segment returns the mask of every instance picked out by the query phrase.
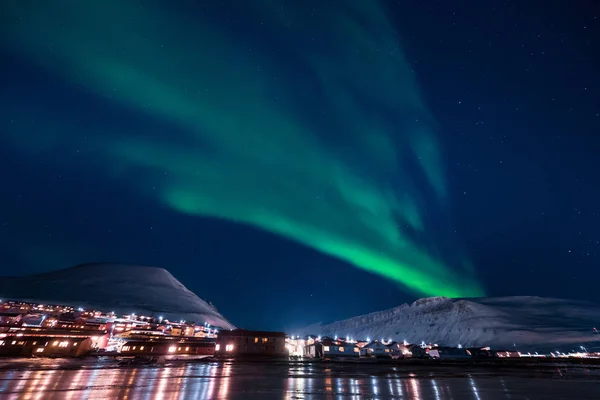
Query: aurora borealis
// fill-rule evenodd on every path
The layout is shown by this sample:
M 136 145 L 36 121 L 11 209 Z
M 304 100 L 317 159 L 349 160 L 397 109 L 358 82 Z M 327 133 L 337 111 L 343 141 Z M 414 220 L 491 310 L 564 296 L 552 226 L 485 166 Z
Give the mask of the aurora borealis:
M 538 0 L 524 4 L 498 0 L 455 2 L 336 1 L 334 6 L 316 1 L 147 1 L 59 2 L 7 0 L 0 7 L 0 276 L 40 273 L 89 262 L 111 262 L 164 267 L 195 293 L 210 301 L 241 327 L 279 329 L 346 318 L 388 308 L 426 296 L 496 296 L 533 295 L 596 301 L 600 237 L 598 233 L 600 194 L 598 182 L 600 67 L 595 50 L 600 33 L 600 20 L 594 10 L 557 3 L 550 7 Z
M 138 114 L 140 118 L 157 118 L 173 126 L 174 130 L 155 137 L 143 132 L 121 132 L 104 136 L 89 130 L 87 144 L 100 153 L 115 180 L 130 170 L 144 170 L 143 178 L 134 183 L 139 191 L 180 212 L 192 215 L 217 217 L 251 225 L 282 235 L 345 261 L 354 266 L 387 277 L 420 294 L 458 297 L 484 294 L 475 279 L 448 266 L 429 240 L 423 205 L 427 193 L 434 197 L 434 207 L 443 207 L 445 199 L 444 170 L 430 114 L 422 100 L 415 78 L 403 55 L 398 36 L 378 3 L 345 2 L 344 7 L 323 6 L 318 2 L 301 2 L 292 7 L 280 7 L 277 2 L 262 1 L 243 6 L 264 30 L 258 35 L 248 28 L 246 36 L 219 19 L 224 15 L 217 5 L 192 18 L 183 11 L 167 7 L 168 2 L 61 2 L 59 6 L 41 1 L 30 3 L 11 1 L 7 16 L 12 22 L 3 26 L 3 36 L 10 38 L 8 45 L 63 79 L 84 87 L 86 91 Z M 331 143 L 322 132 L 336 131 L 343 140 Z M 29 146 L 18 133 L 15 146 Z

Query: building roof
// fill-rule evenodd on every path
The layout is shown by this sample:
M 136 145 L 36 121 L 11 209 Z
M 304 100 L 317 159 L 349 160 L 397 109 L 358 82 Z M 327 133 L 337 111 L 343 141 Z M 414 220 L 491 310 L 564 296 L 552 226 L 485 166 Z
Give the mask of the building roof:
M 21 313 L 19 312 L 0 312 L 0 317 L 15 317 L 21 315 Z

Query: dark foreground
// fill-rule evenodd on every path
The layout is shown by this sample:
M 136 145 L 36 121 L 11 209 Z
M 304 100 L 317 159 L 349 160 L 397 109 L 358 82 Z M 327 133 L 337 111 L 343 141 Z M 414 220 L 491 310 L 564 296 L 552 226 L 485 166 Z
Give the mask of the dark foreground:
M 90 360 L 83 362 L 41 359 L 15 361 L 5 360 L 0 363 L 0 398 L 5 399 L 215 399 L 463 399 L 600 399 L 600 369 L 592 365 L 562 364 L 513 368 L 509 365 L 477 365 L 467 364 L 447 365 L 421 364 L 405 365 L 324 363 L 264 362 L 201 362 L 169 361 L 160 365 L 120 367 L 110 360 Z

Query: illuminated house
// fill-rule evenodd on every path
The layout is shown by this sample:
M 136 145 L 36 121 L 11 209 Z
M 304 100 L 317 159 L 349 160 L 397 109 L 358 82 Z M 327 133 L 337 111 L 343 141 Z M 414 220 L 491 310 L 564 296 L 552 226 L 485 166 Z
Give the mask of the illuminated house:
M 375 340 L 362 347 L 360 350 L 360 356 L 367 357 L 388 358 L 392 357 L 390 348 L 387 345 L 380 341 Z
M 213 355 L 215 351 L 215 343 L 209 341 L 189 339 L 177 340 L 171 340 L 163 338 L 161 339 L 148 339 L 144 340 L 140 339 L 128 340 L 120 349 L 121 355 L 209 355 Z
M 514 350 L 493 350 L 493 355 L 498 358 L 519 358 L 522 356 L 521 355 L 518 351 Z
M 19 312 L 0 312 L 0 324 L 3 325 L 19 325 L 21 324 L 22 316 Z
M 286 335 L 282 332 L 252 331 L 237 329 L 229 331 L 225 330 L 219 331 L 216 341 L 215 352 L 215 356 L 226 357 L 243 356 L 288 357 L 288 352 L 285 341 Z
M 412 355 L 411 351 L 408 348 L 406 344 L 400 343 L 394 341 L 387 345 L 390 351 L 390 355 L 393 359 L 397 359 L 410 358 Z
M 355 343 L 328 338 L 324 338 L 321 340 L 315 340 L 307 343 L 305 354 L 307 357 L 318 358 L 337 358 L 358 357 L 360 349 Z
M 0 356 L 35 356 L 44 357 L 48 356 L 57 357 L 76 357 L 84 355 L 90 352 L 101 337 L 91 337 L 77 333 L 49 332 L 41 330 L 38 332 L 32 330 L 22 329 L 22 333 L 12 332 L 6 334 L 2 334 L 0 338 Z
M 451 347 L 434 347 L 426 350 L 430 358 L 439 359 L 451 359 L 472 358 L 472 353 L 468 350 L 463 348 Z
M 410 352 L 411 352 L 411 356 L 414 358 L 427 358 L 429 357 L 427 353 L 426 349 L 425 349 L 419 345 L 415 344 L 409 344 L 407 347 Z

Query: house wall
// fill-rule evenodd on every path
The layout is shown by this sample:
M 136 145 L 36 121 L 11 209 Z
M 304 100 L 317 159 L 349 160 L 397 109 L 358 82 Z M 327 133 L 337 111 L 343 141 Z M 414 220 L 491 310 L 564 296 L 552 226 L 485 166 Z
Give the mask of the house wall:
M 330 357 L 359 357 L 358 347 L 356 347 L 352 344 L 342 344 L 338 345 L 334 344 L 328 345 L 323 345 L 323 355 L 325 358 Z
M 211 342 L 184 342 L 172 340 L 165 340 L 160 342 L 147 340 L 133 340 L 131 341 L 127 341 L 121 348 L 120 354 L 125 355 L 197 355 L 214 355 L 215 345 Z
M 235 356 L 248 355 L 271 356 L 288 356 L 288 351 L 285 346 L 285 337 L 282 333 L 281 336 L 268 336 L 268 333 L 260 332 L 244 331 L 243 333 L 237 334 L 219 334 L 216 340 L 215 356 Z
M 360 352 L 361 356 L 372 357 L 391 357 L 390 350 L 387 346 L 379 342 L 373 342 L 368 344 L 362 348 Z
M 49 337 L 24 337 L 8 336 L 0 339 L 0 356 L 30 356 L 34 355 L 40 357 L 56 356 L 59 357 L 75 357 L 87 354 L 91 349 L 92 342 L 90 338 Z

